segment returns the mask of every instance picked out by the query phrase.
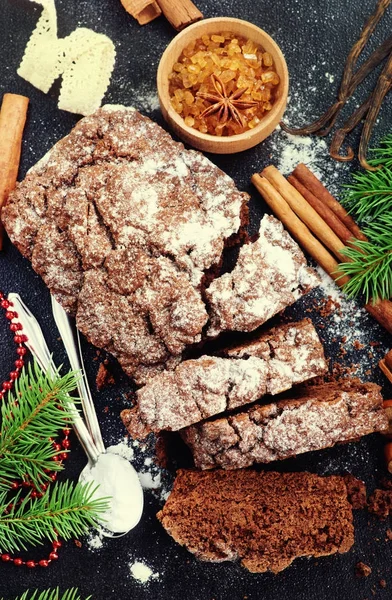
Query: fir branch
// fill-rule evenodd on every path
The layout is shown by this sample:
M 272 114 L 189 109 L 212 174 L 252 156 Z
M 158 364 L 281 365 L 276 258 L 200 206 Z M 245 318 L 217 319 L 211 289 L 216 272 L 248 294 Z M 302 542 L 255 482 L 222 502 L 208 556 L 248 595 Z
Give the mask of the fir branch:
M 378 148 L 371 151 L 374 157 L 369 162 L 374 165 L 382 165 L 376 172 L 366 171 L 353 174 L 353 184 L 346 186 L 348 192 L 342 202 L 360 223 L 368 241 L 355 241 L 355 247 L 348 247 L 342 251 L 349 261 L 339 264 L 339 273 L 349 275 L 351 279 L 344 285 L 343 290 L 350 298 L 362 294 L 366 301 L 381 299 L 388 299 L 392 297 L 392 133 L 383 139 Z
M 392 210 L 392 169 L 385 166 L 374 172 L 369 171 L 356 173 L 353 176 L 354 183 L 346 187 L 347 191 L 346 195 L 341 202 L 358 221 L 372 221 L 382 214 Z
M 55 531 L 65 540 L 83 535 L 92 527 L 97 527 L 98 516 L 103 514 L 108 508 L 107 498 L 96 498 L 97 487 L 94 488 L 92 483 L 84 484 L 65 481 L 52 485 L 41 498 L 32 498 L 30 493 L 21 501 L 21 491 L 12 499 L 12 507 L 6 512 L 9 507 L 9 498 L 6 492 L 0 494 L 0 552 L 14 552 L 23 549 L 27 549 L 27 544 L 37 545 L 42 544 L 44 539 L 53 540 Z
M 45 590 L 40 593 L 37 589 L 32 593 L 28 590 L 14 600 L 82 600 L 77 588 L 68 589 L 64 591 L 61 595 L 58 587 L 54 589 L 49 589 Z M 84 600 L 89 600 L 93 597 L 89 596 Z M 4 598 L 0 599 L 4 600 Z
M 7 401 L 2 404 L 1 411 L 2 421 L 0 431 L 0 492 L 9 489 L 14 479 L 29 480 L 37 487 L 49 479 L 46 470 L 57 471 L 62 468 L 61 464 L 52 460 L 59 452 L 55 450 L 49 438 L 56 437 L 59 430 L 72 424 L 72 413 L 68 407 L 68 394 L 76 388 L 76 375 L 72 371 L 61 377 L 57 371 L 54 375 L 42 372 L 38 365 L 35 363 L 22 372 L 20 379 L 15 382 L 15 394 L 9 394 Z
M 346 247 L 342 252 L 350 261 L 339 264 L 339 272 L 350 276 L 351 279 L 345 284 L 344 291 L 349 297 L 353 297 L 363 293 L 367 304 L 372 298 L 387 299 L 392 297 L 392 237 L 390 234 L 390 239 L 388 244 L 381 246 L 375 244 L 371 241 L 356 241 L 356 248 Z

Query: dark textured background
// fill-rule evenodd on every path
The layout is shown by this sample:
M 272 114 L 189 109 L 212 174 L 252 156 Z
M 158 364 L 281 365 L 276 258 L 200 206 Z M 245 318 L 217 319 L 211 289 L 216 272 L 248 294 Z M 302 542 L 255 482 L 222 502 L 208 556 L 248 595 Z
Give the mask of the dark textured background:
M 198 561 L 172 541 L 156 522 L 155 514 L 161 505 L 151 493 L 147 493 L 145 514 L 139 526 L 125 537 L 107 542 L 100 551 L 93 553 L 85 546 L 79 550 L 71 541 L 62 548 L 60 560 L 47 570 L 27 570 L 0 563 L 0 595 L 10 598 L 29 588 L 57 585 L 62 587 L 78 586 L 84 597 L 91 593 L 94 599 L 145 599 L 240 600 L 244 599 L 287 600 L 362 600 L 373 597 L 392 598 L 391 552 L 392 542 L 385 542 L 385 532 L 390 523 L 381 523 L 367 513 L 356 514 L 356 542 L 349 554 L 316 560 L 300 559 L 278 576 L 249 574 L 237 564 L 206 564 Z M 207 17 L 224 15 L 246 19 L 266 29 L 282 47 L 288 63 L 293 92 L 288 114 L 297 103 L 297 111 L 309 117 L 316 116 L 332 99 L 345 58 L 365 18 L 374 7 L 376 1 L 330 0 L 260 0 L 226 1 L 199 0 L 198 5 Z M 108 34 L 117 46 L 117 62 L 105 102 L 132 104 L 161 123 L 160 112 L 142 103 L 155 88 L 155 75 L 160 56 L 175 33 L 163 17 L 142 28 L 123 9 L 119 0 L 57 0 L 59 35 L 64 36 L 80 25 Z M 31 101 L 23 148 L 21 175 L 76 123 L 79 117 L 57 110 L 55 89 L 46 96 L 17 76 L 16 72 L 25 46 L 40 13 L 40 6 L 26 0 L 0 0 L 0 94 L 9 91 L 28 95 Z M 307 469 L 325 474 L 349 471 L 365 479 L 371 491 L 384 473 L 381 438 L 371 436 L 358 443 L 304 456 L 279 465 L 279 469 Z M 29 263 L 7 242 L 0 256 L 0 288 L 6 293 L 18 291 L 39 319 L 58 363 L 65 359 L 49 309 L 49 294 L 39 277 L 33 273 Z M 236 156 L 211 156 L 212 160 L 232 176 L 239 187 L 251 193 L 251 230 L 255 230 L 264 208 L 249 184 L 251 174 L 267 164 L 275 149 L 269 140 L 258 147 Z M 95 395 L 106 442 L 116 442 L 124 432 L 118 414 L 125 401 L 122 393 L 128 388 L 125 376 L 116 388 Z M 0 319 L 0 377 L 5 377 L 13 364 L 13 347 L 10 335 Z M 144 560 L 161 578 L 143 587 L 130 577 L 128 563 L 132 560 Z M 392 114 L 390 99 L 381 112 L 374 139 L 387 132 Z M 85 461 L 80 449 L 75 448 L 67 465 L 67 474 L 76 477 Z M 390 32 L 392 21 L 391 8 L 372 41 L 373 46 Z M 368 579 L 357 579 L 353 572 L 358 559 L 371 565 L 373 572 Z M 371 327 L 373 339 L 382 341 L 384 349 L 390 346 L 390 338 L 377 326 L 365 319 L 365 327 Z M 93 383 L 98 365 L 93 348 L 85 346 L 89 375 Z M 337 350 L 332 343 L 327 343 L 327 353 L 333 357 Z M 306 301 L 294 309 L 299 316 L 306 306 Z M 325 159 L 326 176 L 331 172 L 331 162 Z M 387 582 L 387 588 L 382 590 L 378 582 L 383 577 Z M 325 73 L 335 74 L 335 83 L 330 83 Z M 381 381 L 376 368 L 373 377 Z M 109 403 L 109 413 L 103 410 Z

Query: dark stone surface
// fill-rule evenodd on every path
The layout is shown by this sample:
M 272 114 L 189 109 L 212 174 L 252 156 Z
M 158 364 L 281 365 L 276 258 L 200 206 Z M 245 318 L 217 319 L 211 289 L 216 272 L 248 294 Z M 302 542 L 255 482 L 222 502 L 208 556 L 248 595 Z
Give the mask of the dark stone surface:
M 61 589 L 77 585 L 85 598 L 90 593 L 95 600 L 124 599 L 261 600 L 359 600 L 372 597 L 390 598 L 392 583 L 391 569 L 392 543 L 385 541 L 388 523 L 381 523 L 365 512 L 356 514 L 356 544 L 348 554 L 321 559 L 300 559 L 278 576 L 249 574 L 237 564 L 224 563 L 216 565 L 199 562 L 169 538 L 154 517 L 161 504 L 151 493 L 147 493 L 145 514 L 139 526 L 126 537 L 106 542 L 100 552 L 92 553 L 85 545 L 79 550 L 72 541 L 64 545 L 59 561 L 48 569 L 29 570 L 0 563 L 0 595 L 10 599 L 25 590 L 59 585 Z M 291 77 L 292 91 L 291 107 L 297 103 L 299 113 L 308 118 L 315 117 L 333 98 L 345 58 L 365 18 L 375 6 L 375 0 L 354 1 L 350 0 L 277 0 L 270 2 L 257 0 L 223 1 L 199 0 L 198 5 L 207 17 L 233 16 L 249 20 L 267 30 L 281 46 L 286 56 Z M 66 35 L 79 25 L 109 34 L 117 47 L 117 59 L 111 85 L 105 98 L 106 102 L 132 104 L 162 124 L 159 111 L 148 106 L 148 98 L 155 88 L 155 75 L 160 56 L 175 33 L 163 17 L 142 28 L 123 10 L 119 0 L 57 0 L 59 36 Z M 9 92 L 22 93 L 32 98 L 24 141 L 21 175 L 76 123 L 78 117 L 56 108 L 56 85 L 46 96 L 16 75 L 25 45 L 41 10 L 39 6 L 27 0 L 2 0 L 0 7 L 1 36 L 0 41 L 0 93 Z M 358 443 L 304 456 L 272 466 L 281 470 L 309 470 L 323 474 L 350 472 L 366 480 L 370 491 L 384 473 L 381 437 L 371 436 Z M 7 241 L 0 257 L 0 288 L 6 293 L 19 292 L 39 319 L 58 364 L 66 360 L 51 316 L 48 291 L 30 266 Z M 269 163 L 275 149 L 269 141 L 237 156 L 211 156 L 212 160 L 232 176 L 239 188 L 251 192 L 251 230 L 255 231 L 264 207 L 250 186 L 250 175 Z M 128 384 L 124 376 L 116 388 L 95 395 L 105 440 L 112 443 L 120 438 L 124 431 L 118 415 L 125 402 L 123 394 Z M 130 576 L 128 562 L 142 559 L 156 572 L 161 573 L 160 579 L 143 587 Z M 0 320 L 0 376 L 5 377 L 14 359 L 11 337 Z M 85 463 L 82 451 L 75 447 L 67 465 L 66 474 L 75 478 Z M 392 115 L 390 98 L 381 112 L 374 139 L 387 132 Z M 85 360 L 93 387 L 99 361 L 95 361 L 95 349 L 85 345 Z M 390 9 L 371 42 L 372 48 L 390 32 L 392 14 Z M 355 578 L 355 565 L 360 559 L 372 567 L 372 575 L 365 579 Z M 370 324 L 374 338 L 388 348 L 392 340 L 378 327 Z M 333 341 L 327 341 L 327 352 L 332 359 L 338 350 Z M 302 315 L 308 304 L 300 303 L 292 313 Z M 331 163 L 325 159 L 326 172 L 331 174 Z M 39 548 L 37 556 L 46 555 L 47 548 Z M 378 583 L 382 577 L 388 586 L 382 589 Z M 375 367 L 373 378 L 382 380 Z M 336 75 L 332 84 L 326 73 Z

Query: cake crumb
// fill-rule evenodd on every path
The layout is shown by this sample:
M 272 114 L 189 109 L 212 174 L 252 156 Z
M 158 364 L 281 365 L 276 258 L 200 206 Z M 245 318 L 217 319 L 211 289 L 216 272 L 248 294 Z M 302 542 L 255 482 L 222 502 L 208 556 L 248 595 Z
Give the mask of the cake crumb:
M 367 577 L 371 574 L 372 570 L 371 567 L 362 562 L 358 562 L 356 565 L 356 573 L 357 577 Z
M 115 380 L 112 374 L 107 367 L 108 361 L 105 361 L 100 363 L 98 371 L 96 378 L 96 384 L 98 391 L 100 391 L 110 385 L 115 384 Z

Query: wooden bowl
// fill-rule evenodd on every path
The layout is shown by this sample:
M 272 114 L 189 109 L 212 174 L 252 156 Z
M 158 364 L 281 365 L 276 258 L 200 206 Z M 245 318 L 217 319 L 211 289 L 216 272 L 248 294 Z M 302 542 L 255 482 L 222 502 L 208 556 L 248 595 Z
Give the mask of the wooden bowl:
M 190 26 L 176 36 L 168 46 L 162 56 L 157 70 L 157 87 L 160 104 L 163 116 L 173 130 L 183 141 L 192 146 L 206 152 L 226 154 L 239 152 L 255 146 L 272 133 L 281 119 L 285 109 L 287 101 L 289 78 L 286 62 L 280 48 L 266 32 L 249 22 L 238 19 L 226 17 L 219 17 L 200 21 Z M 183 118 L 172 107 L 169 94 L 169 76 L 183 49 L 192 41 L 199 38 L 205 34 L 217 34 L 223 31 L 228 31 L 255 42 L 272 55 L 276 71 L 280 79 L 274 104 L 270 112 L 264 116 L 257 126 L 238 135 L 226 136 L 221 137 L 203 133 L 186 125 Z

